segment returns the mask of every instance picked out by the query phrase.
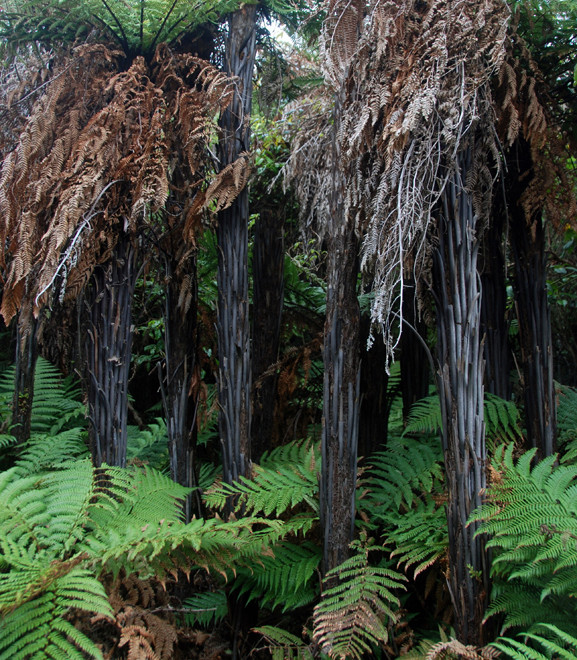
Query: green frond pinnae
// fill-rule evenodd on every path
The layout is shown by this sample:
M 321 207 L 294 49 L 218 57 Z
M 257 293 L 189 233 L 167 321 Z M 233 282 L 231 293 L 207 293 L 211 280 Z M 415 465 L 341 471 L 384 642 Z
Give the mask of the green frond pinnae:
M 313 660 L 315 656 L 311 650 L 310 646 L 297 636 L 287 631 L 277 627 L 266 625 L 252 630 L 262 635 L 271 654 L 272 660 Z
M 252 479 L 241 477 L 239 481 L 232 484 L 217 483 L 204 493 L 204 498 L 208 506 L 221 510 L 234 501 L 236 511 L 243 510 L 247 513 L 279 516 L 291 509 L 303 504 L 317 514 L 318 472 L 321 463 L 315 449 L 307 443 L 296 443 L 282 448 L 265 456 L 262 465 L 254 467 L 254 475 Z
M 540 623 L 533 626 L 530 631 L 518 634 L 516 638 L 506 637 L 501 637 L 490 645 L 496 649 L 505 657 L 515 660 L 526 660 L 526 658 L 532 658 L 536 660 L 549 660 L 553 658 L 560 660 L 575 660 L 577 656 L 577 638 L 553 624 Z
M 22 0 L 17 7 L 6 7 L 0 17 L 0 36 L 12 43 L 23 43 L 38 42 L 47 44 L 62 43 L 72 43 L 94 31 L 118 43 L 127 56 L 133 57 L 137 55 L 151 56 L 159 43 L 172 44 L 201 25 L 212 23 L 238 7 L 239 3 L 234 0 L 148 0 L 144 2 L 137 0 Z
M 370 545 L 365 536 L 360 541 L 352 542 L 351 549 L 356 553 L 333 570 L 328 572 L 324 582 L 325 588 L 320 603 L 315 607 L 313 636 L 320 648 L 332 658 L 347 659 L 361 659 L 374 648 L 388 640 L 388 624 L 395 621 L 397 617 L 395 609 L 400 606 L 400 601 L 393 592 L 404 588 L 403 582 L 407 579 L 402 575 L 387 568 L 376 567 L 369 564 L 369 553 L 374 550 L 383 551 L 383 547 Z

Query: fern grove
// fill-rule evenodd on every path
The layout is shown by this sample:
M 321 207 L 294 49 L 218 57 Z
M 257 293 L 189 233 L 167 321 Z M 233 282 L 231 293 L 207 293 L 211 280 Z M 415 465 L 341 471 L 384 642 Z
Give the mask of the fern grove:
M 577 658 L 577 391 L 574 373 L 577 248 L 575 49 L 576 2 L 405 0 L 239 3 L 232 0 L 6 0 L 0 3 L 0 314 L 0 658 L 190 659 L 213 658 Z M 274 41 L 270 17 L 296 39 L 291 50 Z

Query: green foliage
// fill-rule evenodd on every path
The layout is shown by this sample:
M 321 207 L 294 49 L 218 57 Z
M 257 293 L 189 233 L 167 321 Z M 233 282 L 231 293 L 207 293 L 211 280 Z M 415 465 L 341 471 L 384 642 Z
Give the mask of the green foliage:
M 574 462 L 577 458 L 577 389 L 565 386 L 557 385 L 557 420 L 558 442 L 560 446 L 564 446 L 564 453 L 562 459 L 563 463 Z
M 549 660 L 553 658 L 558 659 L 573 660 L 577 659 L 577 637 L 569 634 L 562 630 L 558 626 L 550 624 L 538 624 L 532 627 L 532 632 L 519 634 L 517 639 L 509 637 L 501 637 L 495 642 L 490 645 L 500 651 L 504 656 L 518 660 L 526 660 L 526 658 L 532 658 L 536 660 Z
M 192 32 L 200 25 L 216 21 L 226 13 L 237 8 L 239 4 L 233 0 L 147 0 L 59 0 L 16 0 L 4 2 L 3 10 L 0 14 L 0 36 L 11 43 L 17 44 L 35 42 L 51 44 L 56 43 L 71 43 L 95 31 L 117 42 L 128 56 L 133 57 L 138 54 L 151 56 L 159 42 L 174 43 L 184 35 Z
M 255 632 L 260 633 L 268 643 L 268 648 L 271 653 L 272 660 L 312 660 L 316 657 L 311 650 L 309 645 L 305 644 L 302 640 L 295 635 L 285 630 L 272 626 L 266 625 L 255 629 Z
M 146 428 L 142 430 L 134 426 L 128 426 L 127 443 L 127 459 L 130 461 L 138 460 L 160 470 L 165 470 L 168 466 L 168 441 L 166 423 L 162 418 L 156 418 L 155 422 L 148 424 Z
M 325 586 L 320 603 L 315 607 L 314 618 L 314 638 L 322 650 L 332 658 L 362 659 L 374 648 L 388 641 L 388 623 L 396 620 L 397 616 L 393 608 L 401 605 L 399 600 L 392 590 L 403 589 L 405 577 L 387 568 L 376 567 L 369 564 L 369 552 L 374 551 L 383 551 L 382 547 L 369 545 L 364 537 L 350 545 L 354 552 L 350 558 L 328 573 L 324 582 Z
M 102 571 L 116 575 L 122 570 L 128 574 L 136 572 L 140 577 L 161 576 L 177 569 L 191 570 L 191 564 L 225 575 L 234 567 L 254 565 L 265 549 L 274 545 L 298 526 L 248 517 L 239 521 L 193 520 L 188 526 L 181 521 L 181 501 L 189 491 L 151 468 L 93 468 L 89 460 L 63 460 L 64 450 L 54 451 L 51 459 L 41 460 L 36 452 L 40 438 L 13 468 L 0 473 L 0 567 L 0 653 L 2 658 L 55 657 L 101 657 L 99 651 L 86 636 L 73 628 L 67 618 L 72 607 L 106 616 L 112 612 L 103 589 L 97 578 Z
M 493 444 L 509 440 L 513 441 L 521 436 L 520 419 L 518 410 L 513 401 L 507 401 L 493 394 L 485 393 L 484 414 L 487 441 Z M 432 433 L 442 430 L 442 420 L 439 400 L 437 395 L 433 395 L 416 402 L 411 409 L 405 433 L 417 433 L 421 432 Z
M 297 544 L 285 541 L 272 547 L 252 567 L 241 567 L 237 572 L 234 588 L 239 589 L 241 594 L 248 594 L 248 601 L 258 599 L 260 606 L 272 609 L 278 607 L 284 612 L 301 607 L 310 603 L 318 596 L 318 582 L 316 578 L 322 554 L 319 548 L 308 540 Z
M 513 445 L 496 454 L 493 482 L 488 492 L 488 502 L 472 514 L 471 521 L 482 521 L 479 532 L 491 536 L 486 546 L 495 550 L 492 571 L 495 581 L 493 600 L 487 614 L 505 613 L 503 629 L 519 626 L 525 629 L 536 623 L 549 623 L 558 625 L 570 634 L 577 634 L 575 597 L 577 593 L 577 576 L 574 571 L 577 560 L 577 465 L 557 465 L 557 456 L 551 456 L 533 465 L 536 450 L 527 451 L 515 461 Z
M 85 425 L 85 409 L 80 399 L 80 392 L 78 386 L 69 378 L 64 378 L 52 364 L 40 356 L 36 363 L 34 379 L 34 391 L 31 415 L 31 433 L 55 434 L 62 430 Z M 0 418 L 10 418 L 14 384 L 15 367 L 11 366 L 0 375 Z
M 204 628 L 221 620 L 227 615 L 228 609 L 226 594 L 224 590 L 200 592 L 185 600 L 185 605 L 187 609 L 186 618 L 188 625 L 193 626 L 197 625 Z
M 368 491 L 365 497 L 359 501 L 359 508 L 365 512 L 371 526 L 378 525 L 385 544 L 392 547 L 391 557 L 395 557 L 399 565 L 413 567 L 416 576 L 444 555 L 448 544 L 444 504 L 442 454 L 438 437 L 425 437 L 418 440 L 410 437 L 390 438 L 387 449 L 369 457 L 371 466 L 363 485 Z
M 264 456 L 261 466 L 254 466 L 253 480 L 242 476 L 240 481 L 229 484 L 221 482 L 214 485 L 204 495 L 206 503 L 212 508 L 223 509 L 234 499 L 235 511 L 244 511 L 248 513 L 278 516 L 290 509 L 305 503 L 315 512 L 319 512 L 316 497 L 318 490 L 318 472 L 320 468 L 320 461 L 317 448 L 308 441 L 283 446 Z

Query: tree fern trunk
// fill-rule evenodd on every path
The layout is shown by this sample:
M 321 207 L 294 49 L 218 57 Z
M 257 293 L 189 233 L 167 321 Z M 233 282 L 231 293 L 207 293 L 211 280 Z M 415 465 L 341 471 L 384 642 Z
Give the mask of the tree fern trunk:
M 341 100 L 337 97 L 334 113 L 335 119 L 332 154 L 332 189 L 330 193 L 330 216 L 326 234 L 328 259 L 327 268 L 327 295 L 324 337 L 324 367 L 322 453 L 322 469 L 320 485 L 320 519 L 323 536 L 323 573 L 327 572 L 349 557 L 349 545 L 353 538 L 354 526 L 359 417 L 360 403 L 359 399 L 360 379 L 359 340 L 360 313 L 357 296 L 358 256 L 358 243 L 354 231 L 346 217 L 343 201 L 345 197 L 345 183 L 336 136 Z
M 88 401 L 88 411 L 90 422 L 90 444 L 95 465 L 99 466 L 103 463 L 124 467 L 126 463 L 128 399 L 128 380 L 131 356 L 132 338 L 132 303 L 137 274 L 135 250 L 127 235 L 121 235 L 112 255 L 108 262 L 96 268 L 93 274 L 87 300 L 88 310 L 88 322 L 85 340 Z
M 278 209 L 265 208 L 261 212 L 255 226 L 253 256 L 252 374 L 253 382 L 252 430 L 251 451 L 252 459 L 258 462 L 264 451 L 269 448 L 273 432 L 274 407 L 277 382 L 277 374 L 263 375 L 278 359 L 284 288 L 284 214 Z
M 515 270 L 514 286 L 517 315 L 519 323 L 519 338 L 521 349 L 526 428 L 530 447 L 537 447 L 542 458 L 556 452 L 556 405 L 555 400 L 550 312 L 547 298 L 545 238 L 541 209 L 537 209 L 530 218 L 526 217 L 522 204 L 522 196 L 531 177 L 532 161 L 529 146 L 523 141 L 517 141 L 515 157 L 511 161 L 509 172 L 512 180 L 510 190 L 510 238 Z
M 448 497 L 447 512 L 449 539 L 449 574 L 448 583 L 455 611 L 455 627 L 458 639 L 463 643 L 479 645 L 483 642 L 482 620 L 489 593 L 489 577 L 483 539 L 475 538 L 476 526 L 466 524 L 470 514 L 482 501 L 482 492 L 486 485 L 486 457 L 483 411 L 483 364 L 480 331 L 481 295 L 477 264 L 478 243 L 475 234 L 475 219 L 471 195 L 465 189 L 465 182 L 471 163 L 471 149 L 465 149 L 458 156 L 458 167 L 451 177 L 443 194 L 438 227 L 439 244 L 434 256 L 435 289 L 437 309 L 438 349 L 438 385 L 443 423 L 443 442 Z
M 198 400 L 198 384 L 195 380 L 196 356 L 197 297 L 196 276 L 196 257 L 191 255 L 186 262 L 186 275 L 192 289 L 184 294 L 188 300 L 186 306 L 180 299 L 185 282 L 178 275 L 182 270 L 183 264 L 178 265 L 168 256 L 165 266 L 167 283 L 165 293 L 164 317 L 165 331 L 165 357 L 163 373 L 161 372 L 161 391 L 167 427 L 171 479 L 186 487 L 193 487 L 197 486 L 194 462 L 194 455 L 197 437 L 195 419 Z M 188 522 L 192 516 L 192 508 L 196 507 L 197 514 L 201 514 L 199 501 L 195 502 L 189 497 L 185 503 L 185 517 Z
M 34 394 L 34 381 L 36 361 L 38 356 L 36 337 L 37 322 L 34 318 L 26 324 L 26 329 L 23 328 L 19 317 L 16 329 L 15 380 L 12 407 L 12 427 L 10 431 L 20 444 L 30 439 L 31 428 L 32 406 Z
M 250 473 L 250 411 L 251 377 L 248 278 L 248 232 L 249 210 L 248 190 L 244 189 L 230 207 L 219 213 L 217 232 L 218 254 L 218 286 L 219 290 L 218 311 L 219 373 L 219 430 L 223 453 L 223 474 L 225 481 L 230 482 Z M 231 103 L 219 121 L 222 132 L 219 152 L 222 166 L 232 163 L 240 153 L 249 149 L 250 135 L 249 121 L 252 97 L 252 77 L 255 57 L 256 23 L 256 5 L 245 5 L 231 15 L 225 57 L 226 73 L 239 77 L 239 86 Z

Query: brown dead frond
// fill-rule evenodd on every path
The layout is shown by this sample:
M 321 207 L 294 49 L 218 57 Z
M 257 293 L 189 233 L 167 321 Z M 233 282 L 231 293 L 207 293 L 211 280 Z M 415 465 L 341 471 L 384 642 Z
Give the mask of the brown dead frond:
M 159 47 L 151 64 L 139 56 L 125 69 L 119 67 L 120 54 L 101 45 L 82 45 L 58 61 L 49 80 L 31 108 L 13 149 L 7 154 L 0 172 L 0 242 L 9 247 L 0 254 L 0 267 L 5 269 L 4 293 L 0 310 L 7 323 L 23 306 L 36 312 L 56 294 L 62 298 L 76 296 L 86 283 L 94 267 L 110 255 L 119 234 L 126 231 L 136 241 L 143 232 L 174 232 L 191 244 L 210 203 L 224 209 L 245 184 L 250 170 L 246 155 L 217 176 L 209 146 L 215 132 L 215 114 L 231 101 L 232 82 L 212 65 L 197 58 L 172 52 L 166 45 Z M 183 282 L 181 304 L 186 307 L 189 296 Z M 157 213 L 168 206 L 177 212 Z

